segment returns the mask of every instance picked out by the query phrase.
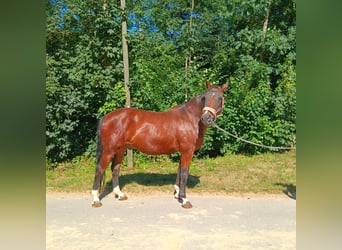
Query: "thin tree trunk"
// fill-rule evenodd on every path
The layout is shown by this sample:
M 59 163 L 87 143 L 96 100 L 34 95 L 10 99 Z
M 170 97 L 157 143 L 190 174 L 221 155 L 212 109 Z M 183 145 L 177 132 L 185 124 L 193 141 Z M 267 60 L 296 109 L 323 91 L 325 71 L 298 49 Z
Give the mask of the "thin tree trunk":
M 272 2 L 272 0 L 271 0 L 268 6 L 266 14 L 263 25 L 263 40 L 265 39 L 268 26 L 269 18 L 270 11 Z
M 128 107 L 127 108 L 131 106 L 131 102 L 129 86 L 129 68 L 128 53 L 128 49 L 126 37 L 127 33 L 127 26 L 126 19 L 127 17 L 125 11 L 125 7 L 126 5 L 125 0 L 121 0 L 121 7 L 123 16 L 122 17 L 122 44 L 123 54 L 124 74 L 124 83 L 126 95 L 126 100 L 125 107 Z M 129 167 L 133 167 L 133 153 L 131 149 L 127 149 L 127 166 Z
M 188 45 L 188 50 L 187 55 L 185 61 L 185 77 L 186 81 L 188 77 L 188 70 L 190 66 L 191 60 L 191 47 L 189 43 Z M 192 19 L 194 8 L 195 3 L 194 0 L 192 0 L 192 4 L 191 9 L 189 23 L 188 38 L 191 38 L 192 36 Z M 187 101 L 188 97 L 187 88 L 185 88 L 185 101 Z
M 107 7 L 107 5 L 106 0 L 104 0 L 103 6 L 103 10 L 106 11 Z

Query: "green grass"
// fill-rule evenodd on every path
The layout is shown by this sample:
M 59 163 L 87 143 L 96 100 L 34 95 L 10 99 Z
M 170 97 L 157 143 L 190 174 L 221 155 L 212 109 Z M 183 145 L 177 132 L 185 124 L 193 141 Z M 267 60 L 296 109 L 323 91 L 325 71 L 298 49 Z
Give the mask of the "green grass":
M 190 174 L 187 185 L 187 193 L 198 194 L 208 193 L 215 194 L 243 194 L 247 193 L 266 194 L 275 194 L 292 193 L 296 192 L 296 156 L 295 151 L 281 153 L 269 153 L 252 156 L 238 155 L 227 155 L 222 157 L 203 159 L 193 159 L 190 169 Z M 128 194 L 152 194 L 158 192 L 163 192 L 166 194 L 173 192 L 173 185 L 175 181 L 178 162 L 172 162 L 168 157 L 162 156 L 141 159 L 137 157 L 134 168 L 129 168 L 124 165 L 121 167 L 120 180 L 121 189 Z M 46 171 L 46 188 L 47 192 L 90 192 L 92 187 L 95 170 L 95 166 L 94 159 L 82 157 L 71 161 L 60 164 L 55 168 L 48 168 Z M 109 192 L 112 188 L 110 167 L 108 167 L 106 173 L 106 190 Z

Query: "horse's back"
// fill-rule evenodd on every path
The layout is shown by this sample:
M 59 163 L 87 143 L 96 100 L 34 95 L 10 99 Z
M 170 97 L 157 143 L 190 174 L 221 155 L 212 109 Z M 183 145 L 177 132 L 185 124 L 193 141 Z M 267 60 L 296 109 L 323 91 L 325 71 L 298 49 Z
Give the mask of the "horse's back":
M 121 109 L 115 110 L 106 115 L 103 125 L 102 132 L 110 139 L 112 144 L 123 146 L 124 145 L 138 150 L 144 153 L 153 155 L 173 153 L 180 151 L 181 141 L 185 141 L 185 136 L 183 136 L 178 132 L 188 130 L 182 127 L 186 119 L 180 110 L 174 109 L 164 112 L 156 112 L 133 108 L 123 108 Z
M 180 118 L 178 112 L 172 109 L 168 111 L 162 112 L 157 112 L 140 109 L 134 108 L 123 108 L 112 111 L 105 116 L 105 121 L 107 124 L 114 123 L 119 123 L 123 126 L 139 126 L 145 123 L 151 124 L 155 124 L 156 126 L 160 126 L 160 123 L 164 123 L 166 122 L 170 123 L 170 121 L 176 121 Z

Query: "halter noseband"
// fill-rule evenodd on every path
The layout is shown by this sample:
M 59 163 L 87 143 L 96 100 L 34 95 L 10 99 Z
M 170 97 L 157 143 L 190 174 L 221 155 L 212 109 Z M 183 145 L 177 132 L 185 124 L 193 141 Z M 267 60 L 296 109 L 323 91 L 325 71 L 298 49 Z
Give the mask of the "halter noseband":
M 209 107 L 205 107 L 202 109 L 202 113 L 210 112 L 214 117 L 214 122 L 216 120 L 217 114 L 216 116 L 217 112 L 214 108 Z

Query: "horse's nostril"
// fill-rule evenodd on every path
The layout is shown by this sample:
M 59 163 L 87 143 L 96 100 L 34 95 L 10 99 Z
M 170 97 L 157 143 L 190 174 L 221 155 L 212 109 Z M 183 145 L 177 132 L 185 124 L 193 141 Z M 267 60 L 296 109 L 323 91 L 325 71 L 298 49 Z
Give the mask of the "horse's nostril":
M 205 124 L 205 125 L 209 125 L 213 123 L 214 122 L 214 118 L 211 114 L 207 113 L 205 113 L 201 118 L 201 122 Z

